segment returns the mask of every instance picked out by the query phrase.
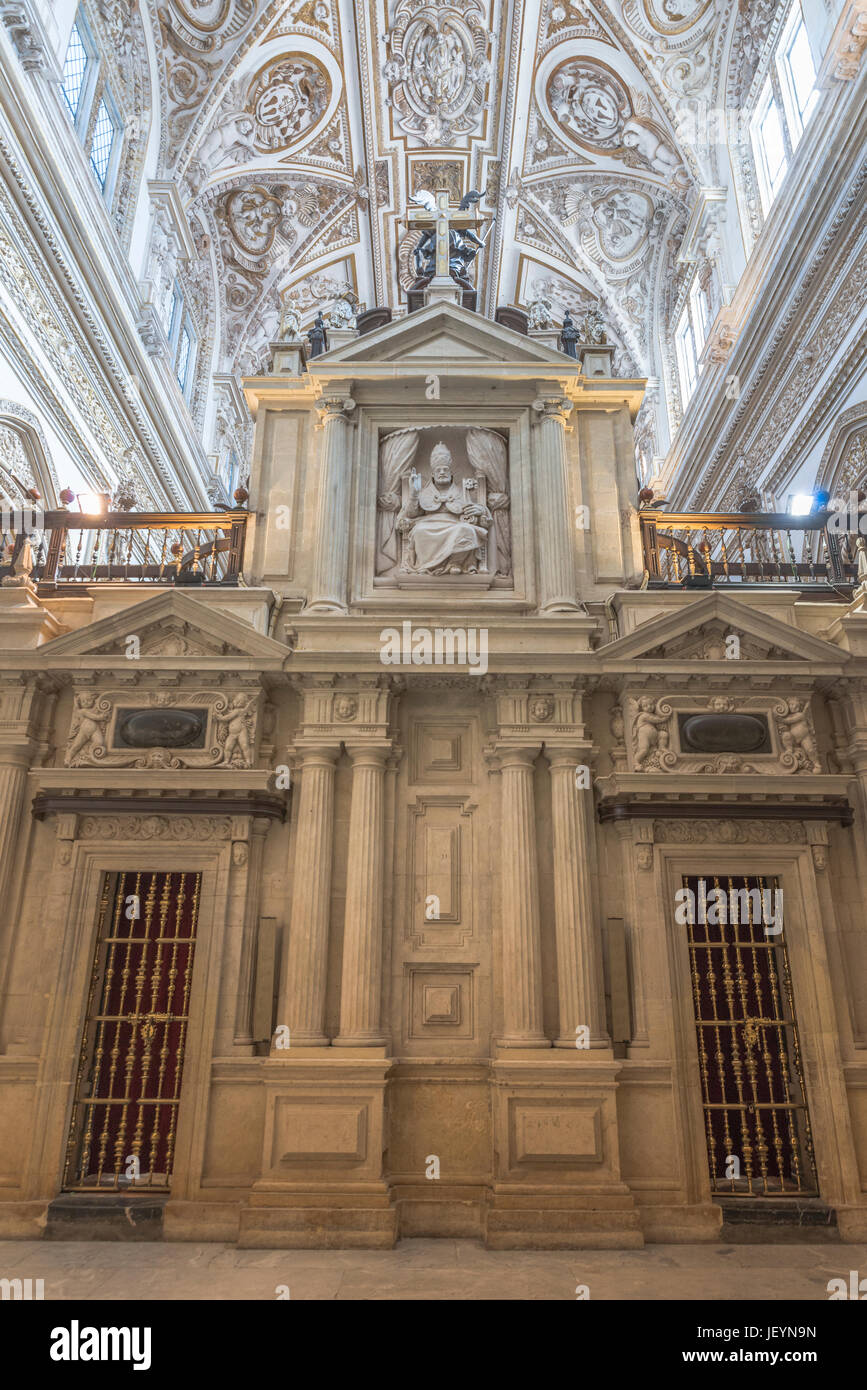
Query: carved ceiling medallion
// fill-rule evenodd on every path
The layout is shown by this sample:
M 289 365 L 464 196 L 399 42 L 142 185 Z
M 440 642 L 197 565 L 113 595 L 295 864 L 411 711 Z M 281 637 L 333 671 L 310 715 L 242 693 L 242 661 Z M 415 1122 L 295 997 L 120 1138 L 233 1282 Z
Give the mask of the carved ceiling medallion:
M 583 245 L 594 260 L 598 260 L 598 251 L 610 262 L 625 262 L 634 257 L 647 238 L 654 212 L 653 204 L 647 196 L 640 192 L 610 186 L 594 196 L 577 185 L 566 192 L 564 226 L 578 224 Z
M 255 185 L 230 191 L 226 197 L 223 210 L 226 224 L 238 248 L 257 264 L 272 246 L 283 211 L 281 201 L 266 187 Z
M 617 75 L 605 63 L 577 57 L 559 65 L 549 77 L 546 95 L 549 108 L 558 124 L 582 145 L 593 150 L 614 151 L 621 146 L 624 123 L 632 116 L 632 106 L 626 88 Z
M 624 18 L 637 32 L 641 32 L 640 19 L 641 10 L 650 27 L 656 34 L 665 35 L 680 34 L 696 25 L 713 6 L 713 0 L 639 0 L 628 0 L 623 9 Z
M 399 127 L 407 134 L 423 137 L 430 144 L 441 144 L 475 129 L 483 108 L 484 90 L 491 70 L 486 53 L 490 41 L 480 0 L 470 0 L 464 9 L 454 5 L 418 4 L 418 0 L 399 0 L 392 29 L 389 35 L 390 56 L 382 71 L 391 88 L 391 99 Z
M 327 109 L 331 94 L 331 84 L 325 69 L 309 55 L 294 53 L 273 60 L 257 74 L 250 86 L 246 108 L 255 121 L 254 140 L 262 151 L 282 151 L 314 126 Z
M 213 49 L 241 30 L 250 18 L 255 8 L 255 0 L 172 0 L 163 12 L 169 29 L 174 30 L 177 36 L 193 48 L 203 51 Z

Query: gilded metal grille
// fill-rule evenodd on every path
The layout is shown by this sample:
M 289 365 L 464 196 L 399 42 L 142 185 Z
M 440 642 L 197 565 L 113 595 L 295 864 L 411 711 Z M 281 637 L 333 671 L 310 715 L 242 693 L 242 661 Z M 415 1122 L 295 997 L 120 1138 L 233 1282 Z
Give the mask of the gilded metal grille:
M 683 887 L 691 891 L 687 918 L 695 1016 L 709 1166 L 713 1192 L 749 1196 L 817 1193 L 817 1181 L 787 949 L 777 900 L 778 880 L 764 877 L 708 878 L 684 877 Z
M 201 875 L 192 873 L 131 872 L 105 875 L 101 899 L 96 947 L 79 1063 L 63 1186 L 72 1191 L 168 1189 L 172 1168 L 187 1029 Z

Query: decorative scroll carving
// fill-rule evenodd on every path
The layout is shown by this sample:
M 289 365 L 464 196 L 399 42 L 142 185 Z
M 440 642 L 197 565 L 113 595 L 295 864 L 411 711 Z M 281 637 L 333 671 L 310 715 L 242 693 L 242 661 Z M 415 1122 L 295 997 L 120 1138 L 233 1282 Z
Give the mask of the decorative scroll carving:
M 79 839 L 89 839 L 110 840 L 114 839 L 135 840 L 167 839 L 175 841 L 229 839 L 232 826 L 232 817 L 185 816 L 148 814 L 113 817 L 109 816 L 83 816 L 80 824 Z
M 682 818 L 654 820 L 653 835 L 655 843 L 701 843 L 738 844 L 753 843 L 774 844 L 805 843 L 804 825 L 799 821 L 767 820 L 690 819 L 686 816 Z

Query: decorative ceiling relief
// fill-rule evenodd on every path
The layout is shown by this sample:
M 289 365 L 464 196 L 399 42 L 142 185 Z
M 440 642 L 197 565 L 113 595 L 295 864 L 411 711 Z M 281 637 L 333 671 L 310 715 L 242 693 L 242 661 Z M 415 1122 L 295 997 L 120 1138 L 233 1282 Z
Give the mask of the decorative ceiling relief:
M 302 265 L 317 245 L 316 257 L 357 242 L 359 232 L 355 207 L 356 189 L 336 179 L 264 172 L 242 183 L 206 191 L 202 205 L 203 215 L 213 217 L 218 253 L 218 277 L 224 305 L 220 359 L 227 369 L 242 356 L 249 362 L 259 360 L 275 335 L 280 309 L 277 287 L 293 268 Z
M 617 310 L 609 295 L 584 285 L 533 262 L 523 262 L 517 301 L 525 306 L 542 305 L 541 313 L 548 316 L 554 324 L 560 325 L 567 310 L 577 323 L 581 323 L 585 315 L 592 310 L 600 310 L 605 323 L 608 340 L 615 346 L 614 365 L 617 376 L 636 377 L 642 375 L 635 352 L 624 341 L 626 335 L 620 331 Z
M 245 268 L 257 271 L 261 270 L 263 261 L 272 247 L 278 226 L 283 216 L 283 205 L 281 199 L 265 187 L 254 185 L 245 188 L 230 190 L 222 204 L 223 220 L 233 242 L 234 258 Z
M 383 69 L 397 126 L 404 134 L 417 138 L 430 145 L 444 145 L 478 130 L 484 105 L 485 91 L 492 70 L 488 53 L 493 37 L 487 29 L 486 11 L 482 0 L 466 0 L 465 5 L 438 4 L 433 0 L 398 0 L 388 36 L 389 57 Z
M 534 99 L 528 123 L 523 169 L 525 176 L 567 164 L 574 166 L 593 163 L 591 159 L 578 153 L 573 147 L 569 147 L 555 135 L 550 126 L 541 114 Z
M 608 262 L 610 269 L 622 273 L 636 269 L 649 236 L 655 213 L 653 201 L 644 193 L 612 183 L 586 187 L 579 183 L 569 183 L 558 200 L 562 209 L 562 220 L 565 227 L 577 227 L 580 244 L 586 255 L 596 263 Z
M 202 52 L 212 51 L 224 42 L 241 31 L 255 10 L 255 0 L 171 0 L 161 8 L 181 40 Z
M 289 13 L 282 16 L 267 37 L 274 37 L 300 29 L 309 28 L 315 32 L 328 35 L 332 32 L 332 14 L 329 0 L 302 0 L 301 5 L 290 6 Z
M 272 61 L 256 75 L 249 89 L 246 108 L 254 120 L 253 138 L 258 148 L 264 152 L 275 152 L 285 150 L 316 124 L 328 106 L 331 95 L 331 84 L 326 70 L 310 54 L 292 53 Z
M 197 120 L 231 52 L 256 14 L 256 0 L 167 0 L 158 9 L 164 56 L 168 125 L 163 134 L 163 148 L 167 162 L 172 163 L 191 126 Z
M 545 52 L 550 47 L 571 37 L 593 38 L 614 46 L 614 42 L 589 7 L 569 0 L 543 0 L 539 29 L 541 41 L 540 52 Z
M 516 241 L 550 253 L 559 258 L 569 260 L 572 250 L 568 238 L 563 235 L 562 229 L 548 218 L 540 207 L 522 201 L 518 207 L 516 222 Z
M 714 0 L 626 0 L 623 9 L 624 19 L 640 34 L 648 25 L 655 34 L 666 36 L 676 36 L 695 26 L 709 11 L 712 19 L 714 8 Z
M 689 180 L 672 140 L 652 117 L 650 99 L 645 93 L 632 91 L 610 67 L 598 60 L 579 57 L 570 59 L 556 67 L 547 81 L 546 96 L 549 109 L 556 123 L 585 149 L 620 160 L 630 167 L 643 169 L 681 187 L 687 187 Z
M 584 58 L 575 58 L 559 65 L 549 78 L 546 94 L 549 107 L 560 126 L 579 142 L 592 150 L 616 151 L 621 147 L 624 124 L 632 116 L 632 107 L 626 87 L 614 71 L 601 62 Z
M 347 168 L 347 159 L 348 133 L 346 129 L 345 112 L 340 111 L 325 129 L 305 147 L 299 158 L 310 159 L 330 166 Z
M 727 106 L 736 107 L 745 102 L 763 50 L 775 18 L 781 14 L 781 8 L 775 0 L 747 0 L 739 4 L 732 47 L 733 61 L 729 69 L 727 88 Z

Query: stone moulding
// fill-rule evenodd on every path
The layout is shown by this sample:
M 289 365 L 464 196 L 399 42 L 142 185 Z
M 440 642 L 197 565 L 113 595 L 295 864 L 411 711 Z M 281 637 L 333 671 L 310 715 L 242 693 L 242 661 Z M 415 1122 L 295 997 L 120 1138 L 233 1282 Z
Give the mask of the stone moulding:
M 49 814 L 76 813 L 106 818 L 106 823 L 118 814 L 132 813 L 138 822 L 162 820 L 171 815 L 187 817 L 253 815 L 286 821 L 290 799 L 276 794 L 260 793 L 247 797 L 237 796 L 225 798 L 218 796 L 159 798 L 149 802 L 142 797 L 128 796 L 50 795 L 40 792 L 34 798 L 31 810 L 34 819 L 42 820 Z M 176 822 L 171 832 L 176 834 Z
M 680 803 L 656 800 L 629 800 L 619 797 L 603 797 L 598 808 L 599 823 L 655 818 L 664 815 L 666 820 L 777 821 L 829 820 L 838 822 L 846 828 L 854 823 L 854 811 L 846 797 L 833 797 L 817 801 L 802 799 L 763 803 L 745 800 L 734 802 L 723 800 L 684 801 Z

